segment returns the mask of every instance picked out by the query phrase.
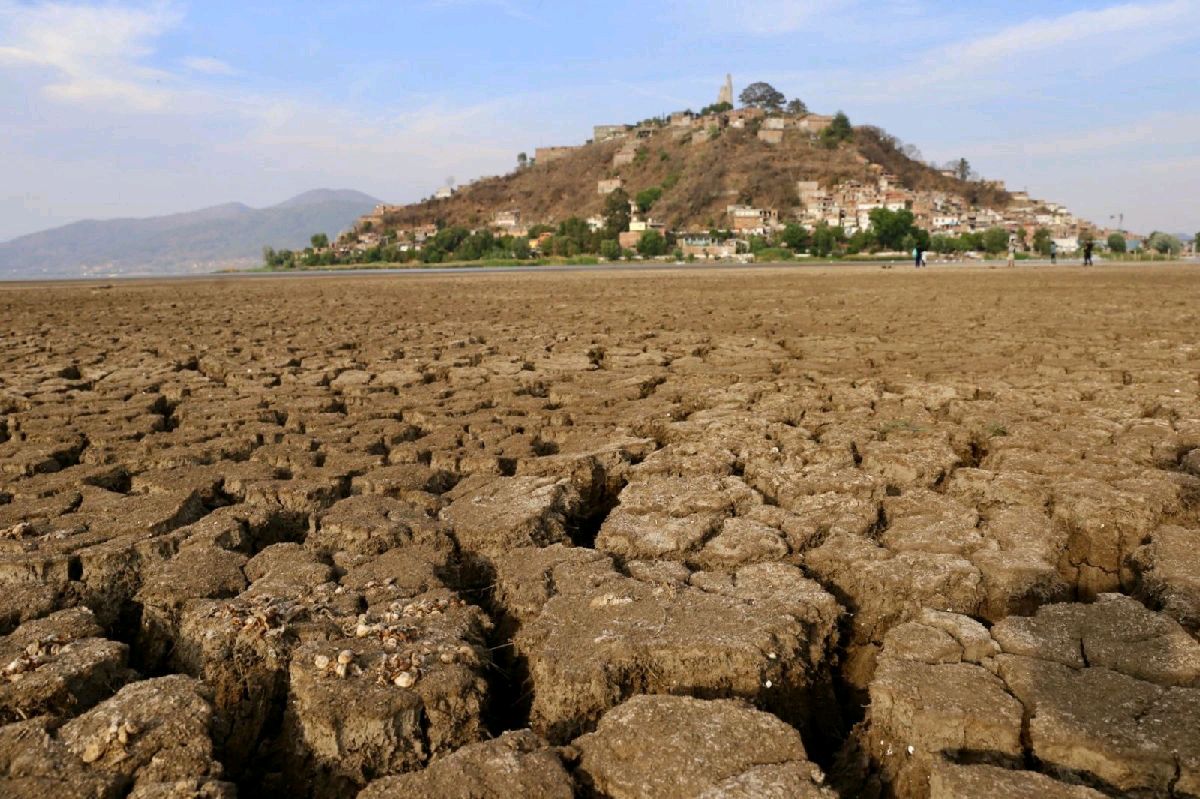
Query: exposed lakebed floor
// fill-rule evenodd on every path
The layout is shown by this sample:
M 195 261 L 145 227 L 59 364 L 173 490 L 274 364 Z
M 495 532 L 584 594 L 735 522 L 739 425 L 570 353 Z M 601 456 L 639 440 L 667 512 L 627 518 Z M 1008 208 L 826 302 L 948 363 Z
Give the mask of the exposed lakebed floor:
M 1200 786 L 1200 268 L 1177 266 L 1118 269 L 834 270 L 197 280 L 9 287 L 0 291 L 0 795 L 18 797 L 685 797 L 1198 797 Z

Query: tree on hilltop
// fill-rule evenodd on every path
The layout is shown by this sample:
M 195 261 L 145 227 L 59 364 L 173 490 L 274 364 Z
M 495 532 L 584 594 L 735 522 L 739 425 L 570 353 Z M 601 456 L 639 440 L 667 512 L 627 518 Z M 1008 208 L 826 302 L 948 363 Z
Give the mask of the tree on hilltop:
M 799 116 L 806 115 L 810 112 L 809 111 L 805 103 L 798 98 L 796 98 L 789 101 L 786 106 L 786 113 Z
M 322 249 L 329 246 L 329 240 L 327 234 L 321 233 L 319 234 L 315 234 L 310 238 L 310 242 L 313 249 Z
M 973 182 L 978 180 L 979 176 L 974 170 L 966 158 L 961 158 L 956 161 L 950 162 L 946 167 L 948 171 L 952 171 L 956 179 L 963 182 Z
M 821 132 L 821 140 L 826 148 L 835 149 L 841 142 L 850 141 L 854 134 L 853 128 L 847 115 L 840 110 L 834 117 L 830 124 Z
M 766 82 L 757 82 L 748 86 L 741 94 L 739 99 L 744 106 L 776 111 L 782 108 L 786 100 L 785 95 Z
M 518 169 L 525 169 L 529 165 L 529 161 L 527 153 L 522 152 L 517 155 Z

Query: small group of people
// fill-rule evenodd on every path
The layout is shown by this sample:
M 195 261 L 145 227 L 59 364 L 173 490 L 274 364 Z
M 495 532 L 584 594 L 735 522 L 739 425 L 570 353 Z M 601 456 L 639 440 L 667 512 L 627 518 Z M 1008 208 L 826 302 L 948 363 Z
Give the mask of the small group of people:
M 915 268 L 927 267 L 926 254 L 922 247 L 918 245 L 913 249 L 913 255 Z M 1084 266 L 1094 266 L 1093 256 L 1094 252 L 1094 243 L 1088 240 L 1084 245 Z M 1015 267 L 1017 256 L 1017 247 L 1015 243 L 1009 245 L 1007 267 Z M 1051 264 L 1057 265 L 1058 245 L 1052 240 L 1049 245 L 1049 253 Z

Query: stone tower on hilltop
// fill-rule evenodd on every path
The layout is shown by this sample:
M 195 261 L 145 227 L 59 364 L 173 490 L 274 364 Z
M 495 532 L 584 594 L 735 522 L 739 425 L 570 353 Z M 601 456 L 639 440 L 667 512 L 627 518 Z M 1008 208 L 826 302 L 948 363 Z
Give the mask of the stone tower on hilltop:
M 720 91 L 717 102 L 719 104 L 726 103 L 733 106 L 733 84 L 731 75 L 727 75 L 727 79 Z

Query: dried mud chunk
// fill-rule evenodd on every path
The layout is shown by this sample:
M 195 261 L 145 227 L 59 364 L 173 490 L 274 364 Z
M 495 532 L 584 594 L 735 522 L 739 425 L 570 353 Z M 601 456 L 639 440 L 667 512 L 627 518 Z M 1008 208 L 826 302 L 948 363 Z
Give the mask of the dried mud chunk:
M 46 616 L 62 608 L 68 601 L 61 586 L 31 584 L 6 586 L 0 592 L 0 635 L 7 635 L 23 623 Z
M 42 619 L 25 623 L 0 641 L 0 722 L 42 714 L 74 715 L 91 707 L 108 696 L 130 677 L 127 667 L 127 646 L 101 638 L 103 632 L 92 613 L 83 607 L 58 612 Z
M 560 453 L 522 460 L 518 465 L 518 476 L 543 476 L 567 479 L 578 494 L 585 507 L 594 507 L 607 502 L 618 494 L 628 481 L 635 462 L 643 458 L 655 448 L 653 440 L 628 437 L 616 437 L 597 442 L 591 440 L 568 442 Z
M 398 498 L 412 492 L 424 492 L 434 494 L 441 494 L 452 489 L 457 482 L 457 476 L 450 472 L 435 469 L 419 464 L 399 464 L 370 470 L 366 473 L 351 480 L 351 488 L 354 493 L 363 495 L 374 494 Z
M 610 558 L 593 550 L 557 544 L 546 548 L 521 548 L 494 558 L 495 582 L 493 601 L 502 614 L 501 630 L 513 630 L 521 624 L 537 617 L 550 599 L 560 593 L 586 591 L 605 581 L 620 578 Z
M 982 550 L 971 554 L 970 561 L 979 570 L 983 586 L 983 599 L 978 614 L 984 618 L 995 621 L 1014 615 L 1032 613 L 1043 605 L 1070 600 L 1071 589 L 1053 566 L 1035 555 L 1022 552 L 1008 552 L 996 550 Z
M 1013 769 L 1034 762 L 1040 771 L 1069 783 L 1083 783 L 1110 795 L 1138 797 L 1200 795 L 1200 689 L 1193 687 L 1200 678 L 1200 646 L 1175 621 L 1152 613 L 1126 597 L 1104 596 L 1094 605 L 1059 605 L 1042 608 L 1034 618 L 1010 618 L 987 631 L 966 617 L 926 611 L 918 621 L 896 627 L 887 636 L 870 689 L 871 704 L 866 720 L 857 727 L 850 746 L 866 754 L 890 795 L 926 798 L 937 784 L 969 779 L 944 763 L 988 763 Z M 1038 783 L 1070 796 L 1071 790 L 1029 775 L 997 774 L 998 783 L 1023 796 Z
M 114 799 L 121 795 L 118 781 L 113 775 L 90 769 L 60 741 L 55 738 L 50 728 L 52 720 L 49 716 L 13 723 L 0 727 L 0 794 L 8 799 L 43 799 L 50 797 L 65 799 Z
M 350 566 L 341 581 L 341 585 L 363 595 L 368 605 L 372 606 L 418 595 L 438 589 L 445 589 L 448 582 L 452 585 L 459 581 L 459 568 L 445 549 L 422 545 L 412 545 L 391 550 L 381 555 Z
M 596 539 L 597 549 L 627 560 L 666 558 L 683 561 L 703 549 L 707 541 L 720 533 L 722 521 L 739 513 L 748 513 L 762 504 L 762 498 L 738 478 L 698 477 L 655 477 L 632 483 L 621 492 L 619 506 L 605 519 Z M 712 560 L 721 558 L 713 552 Z
M 1054 520 L 1069 532 L 1068 548 L 1061 568 L 1074 578 L 1084 598 L 1118 589 L 1125 582 L 1133 582 L 1125 559 L 1137 549 L 1145 538 L 1161 522 L 1162 514 L 1152 501 L 1142 494 L 1119 490 L 1097 481 L 1087 480 L 1064 484 L 1055 490 Z
M 1135 589 L 1140 597 L 1179 622 L 1194 634 L 1200 633 L 1200 530 L 1170 526 L 1160 528 L 1151 535 L 1149 542 L 1135 551 L 1129 562 L 1136 576 Z
M 598 550 L 625 560 L 669 558 L 682 561 L 702 550 L 706 542 L 718 534 L 724 518 L 720 514 L 708 512 L 679 517 L 656 513 L 630 514 L 619 508 L 606 518 L 597 536 L 595 544 Z
M 593 587 L 561 593 L 549 599 L 538 617 L 524 624 L 514 640 L 516 655 L 527 659 L 534 695 L 531 718 L 533 729 L 553 741 L 564 741 L 595 724 L 604 711 L 636 693 L 675 693 L 712 698 L 741 697 L 801 724 L 828 699 L 828 660 L 836 639 L 837 606 L 833 599 L 794 568 L 773 564 L 748 568 L 735 575 L 714 575 L 712 591 L 692 587 L 682 591 L 647 584 L 627 578 L 604 579 Z M 779 580 L 785 573 L 790 591 Z M 774 580 L 762 569 L 775 571 Z
M 316 514 L 330 507 L 345 494 L 343 480 L 335 477 L 300 477 L 290 480 L 247 480 L 236 486 L 226 485 L 235 491 L 234 495 L 241 501 L 254 505 L 282 508 L 287 511 L 309 514 Z
M 465 746 L 417 773 L 382 778 L 371 783 L 358 795 L 358 799 L 508 799 L 518 797 L 538 797 L 542 799 L 571 799 L 575 796 L 573 780 L 565 769 L 559 756 L 530 730 L 506 733 L 493 740 Z
M 701 552 L 689 561 L 697 567 L 706 570 L 729 570 L 756 563 L 778 561 L 789 555 L 788 546 L 779 530 L 764 524 L 746 519 L 725 519 L 719 533 L 708 541 Z
M 192 780 L 220 783 L 223 769 L 214 756 L 210 735 L 215 717 L 203 686 L 191 678 L 175 675 L 128 685 L 110 699 L 60 728 L 59 737 L 68 748 L 93 770 L 114 776 L 119 784 L 137 786 L 147 790 L 154 786 Z
M 737 456 L 729 450 L 720 446 L 711 446 L 695 442 L 682 442 L 669 445 L 647 456 L 644 461 L 637 466 L 635 472 L 639 479 L 645 479 L 651 475 L 667 475 L 676 477 L 723 476 L 732 476 L 738 461 Z
M 996 624 L 991 633 L 1005 653 L 1053 661 L 1072 668 L 1101 667 L 1160 685 L 1200 687 L 1200 644 L 1177 623 L 1168 617 L 1148 610 L 1135 600 L 1119 595 L 1101 595 L 1095 605 L 1063 604 L 1040 608 L 1034 617 L 1014 617 Z
M 1023 703 L 1029 716 L 1029 737 L 1032 753 L 1049 773 L 1083 778 L 1101 788 L 1135 797 L 1167 796 L 1200 796 L 1200 739 L 1194 732 L 1200 728 L 1200 689 L 1165 688 L 1104 668 L 1073 669 L 1055 662 L 1008 655 L 1000 657 L 1000 674 Z
M 970 562 L 956 555 L 907 552 L 896 555 L 861 537 L 837 535 L 805 555 L 805 565 L 813 576 L 845 602 L 851 612 L 851 639 L 846 642 L 849 657 L 843 676 L 855 689 L 865 689 L 870 681 L 874 652 L 891 626 L 916 618 L 924 607 L 976 616 L 983 598 L 981 573 Z
M 978 529 L 979 517 L 976 511 L 951 498 L 923 489 L 917 489 L 897 498 L 884 500 L 883 505 L 888 525 L 879 538 L 881 544 L 895 552 L 914 551 L 942 554 L 966 555 L 984 546 L 984 538 Z
M 703 796 L 738 796 L 738 789 L 745 791 L 758 780 L 772 786 L 777 795 L 795 797 L 834 797 L 833 793 L 820 787 L 824 779 L 820 769 L 809 761 L 798 731 L 770 715 L 733 700 L 706 701 L 683 696 L 637 696 L 605 714 L 594 732 L 576 739 L 572 747 L 579 751 L 578 779 L 592 795 L 606 799 L 638 799 L 649 796 L 665 799 L 690 799 Z
M 259 591 L 293 590 L 302 592 L 314 586 L 330 581 L 333 577 L 333 569 L 311 550 L 297 543 L 280 543 L 265 548 L 246 563 L 243 571 L 252 584 L 252 589 Z
M 889 435 L 886 440 L 864 442 L 860 448 L 862 469 L 888 484 L 902 488 L 934 488 L 962 462 L 947 441 L 929 437 L 893 436 Z
M 630 483 L 620 494 L 619 512 L 635 515 L 656 514 L 677 518 L 700 514 L 713 514 L 728 516 L 747 513 L 752 508 L 762 504 L 762 498 L 739 478 L 704 475 L 690 478 L 660 477 Z
M 463 550 L 487 557 L 494 557 L 521 546 L 546 546 L 568 540 L 568 524 L 579 510 L 579 498 L 566 480 L 539 477 L 472 477 L 460 484 L 451 492 L 452 502 L 440 514 L 442 520 L 450 524 L 457 542 Z
M 17 499 L 6 504 L 0 504 L 0 539 L 9 540 L 18 540 L 22 537 L 20 533 L 20 525 L 25 522 L 27 527 L 33 527 L 32 522 L 53 519 L 74 511 L 82 501 L 83 497 L 78 491 L 66 491 L 51 496 Z
M 320 517 L 316 530 L 308 535 L 305 545 L 325 555 L 341 552 L 353 555 L 376 556 L 396 547 L 416 544 L 451 549 L 453 545 L 443 526 L 399 501 L 381 496 L 357 496 L 340 501 Z
M 140 625 L 135 650 L 140 668 L 158 666 L 167 655 L 177 639 L 180 615 L 187 601 L 198 599 L 217 599 L 235 597 L 249 585 L 242 568 L 248 561 L 247 555 L 213 547 L 196 545 L 184 549 L 173 558 L 148 570 L 135 600 L 142 606 Z
M 291 660 L 285 730 L 289 751 L 300 758 L 292 774 L 309 774 L 317 783 L 316 793 L 343 793 L 349 785 L 361 787 L 374 777 L 411 771 L 448 752 L 481 739 L 485 733 L 481 715 L 488 695 L 483 673 L 490 662 L 484 640 L 489 625 L 482 612 L 443 592 L 372 609 L 348 627 L 352 637 L 311 643 L 299 648 Z
M 870 703 L 867 717 L 857 729 L 855 742 L 869 757 L 893 795 L 905 797 L 926 797 L 930 767 L 945 754 L 962 754 L 1004 765 L 1019 765 L 1023 754 L 1021 738 L 1023 707 L 1008 691 L 1002 681 L 983 667 L 972 663 L 928 663 L 891 656 L 889 634 L 869 689 Z M 930 653 L 939 660 L 943 653 L 935 648 Z
M 1049 504 L 1051 492 L 1047 486 L 1048 479 L 1038 474 L 1015 470 L 997 472 L 976 468 L 959 468 L 952 473 L 946 484 L 946 495 L 959 498 L 985 512 L 1011 506 L 1020 506 L 1041 509 Z
M 960 765 L 942 761 L 935 764 L 931 770 L 929 781 L 929 799 L 962 799 L 966 797 L 988 797 L 992 799 L 1105 799 L 1105 795 L 1085 786 L 1067 784 L 1035 772 L 1014 770 L 981 764 L 973 765 Z
M 782 531 L 792 552 L 801 553 L 820 545 L 830 535 L 837 534 L 868 535 L 877 524 L 880 517 L 879 503 L 837 494 L 822 494 L 794 499 L 788 509 L 765 505 L 753 508 L 746 514 L 746 518 L 766 524 Z

